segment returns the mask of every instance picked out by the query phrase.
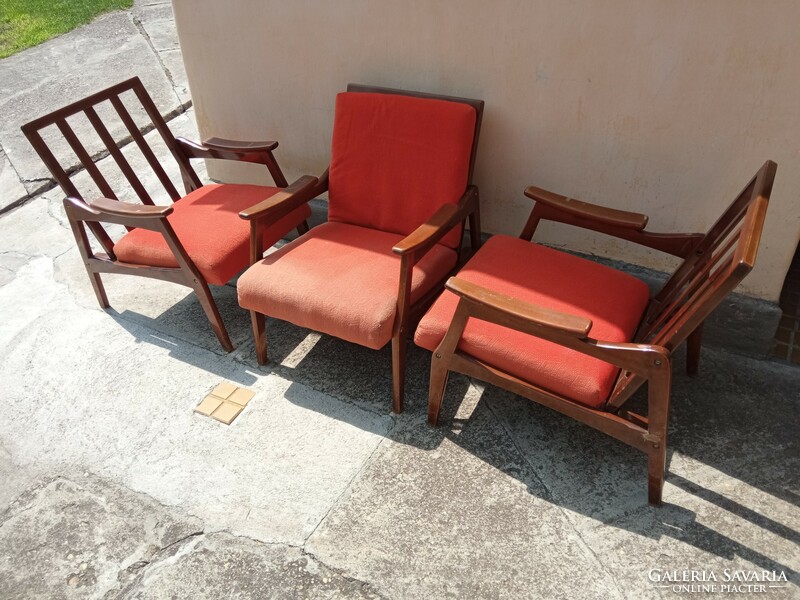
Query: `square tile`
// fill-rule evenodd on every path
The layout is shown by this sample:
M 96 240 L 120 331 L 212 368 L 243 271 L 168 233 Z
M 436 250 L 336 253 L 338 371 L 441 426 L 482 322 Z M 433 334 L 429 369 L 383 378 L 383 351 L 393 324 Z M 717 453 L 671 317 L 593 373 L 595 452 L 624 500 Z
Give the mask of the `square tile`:
M 211 395 L 207 395 L 201 402 L 194 410 L 197 412 L 206 416 L 210 416 L 219 406 L 223 404 L 223 401 Z
M 227 399 L 237 388 L 235 385 L 229 382 L 223 382 L 217 386 L 212 390 L 211 394 L 219 398 L 223 399 Z
M 222 402 L 220 406 L 211 414 L 211 417 L 225 424 L 230 424 L 238 415 L 243 409 L 243 407 L 236 404 L 226 402 Z
M 242 407 L 246 406 L 249 401 L 255 396 L 255 392 L 244 388 L 236 388 L 232 394 L 226 398 L 226 402 L 234 403 Z

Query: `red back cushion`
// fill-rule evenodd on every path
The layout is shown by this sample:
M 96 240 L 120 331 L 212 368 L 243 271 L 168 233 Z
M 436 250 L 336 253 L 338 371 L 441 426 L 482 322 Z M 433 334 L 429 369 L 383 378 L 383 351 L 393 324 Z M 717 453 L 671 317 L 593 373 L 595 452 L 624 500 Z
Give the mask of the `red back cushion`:
M 329 179 L 329 220 L 353 224 L 404 235 L 409 234 L 431 217 L 442 204 L 458 202 L 468 183 L 470 157 L 475 129 L 476 111 L 472 106 L 458 102 L 389 94 L 350 92 L 337 95 Z M 459 247 L 462 228 L 457 227 L 441 241 L 451 248 Z

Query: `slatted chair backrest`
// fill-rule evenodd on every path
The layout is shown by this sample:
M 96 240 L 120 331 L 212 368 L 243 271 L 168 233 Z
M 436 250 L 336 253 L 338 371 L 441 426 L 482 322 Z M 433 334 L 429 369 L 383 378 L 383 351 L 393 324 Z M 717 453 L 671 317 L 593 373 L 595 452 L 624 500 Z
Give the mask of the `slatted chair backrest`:
M 724 213 L 709 230 L 692 255 L 686 258 L 654 298 L 635 341 L 660 345 L 672 350 L 688 337 L 753 268 L 776 170 L 776 163 L 767 161 Z
M 44 128 L 54 125 L 60 132 L 103 196 L 112 199 L 119 199 L 66 119 L 81 113 L 86 116 L 91 125 L 142 203 L 150 205 L 154 203 L 141 181 L 120 149 L 122 144 L 116 141 L 96 110 L 97 106 L 105 102 L 109 102 L 124 125 L 129 135 L 123 142 L 133 140 L 171 199 L 178 200 L 181 196 L 145 139 L 143 133 L 156 129 L 179 166 L 187 193 L 202 186 L 200 179 L 188 160 L 178 147 L 174 136 L 138 77 L 134 77 L 61 108 L 23 125 L 23 132 L 67 196 L 83 199 L 81 194 L 47 144 L 40 133 Z M 127 91 L 133 92 L 150 120 L 150 125 L 140 128 L 136 123 L 120 97 Z
M 767 161 L 703 238 L 690 256 L 686 258 L 653 299 L 634 339 L 635 342 L 653 344 L 673 350 L 689 337 L 703 322 L 728 294 L 733 291 L 754 266 L 777 165 L 771 161 Z M 644 382 L 644 378 L 623 370 L 606 405 L 608 409 L 619 409 Z

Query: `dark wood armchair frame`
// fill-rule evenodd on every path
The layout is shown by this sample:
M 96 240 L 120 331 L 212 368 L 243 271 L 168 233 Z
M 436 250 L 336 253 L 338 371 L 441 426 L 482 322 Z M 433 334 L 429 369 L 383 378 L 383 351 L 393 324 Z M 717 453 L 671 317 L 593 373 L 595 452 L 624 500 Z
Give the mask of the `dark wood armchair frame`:
M 22 126 L 23 132 L 66 195 L 64 202 L 65 211 L 100 307 L 110 307 L 100 273 L 128 274 L 168 281 L 190 287 L 195 293 L 222 347 L 230 352 L 233 346 L 207 283 L 176 235 L 167 218 L 174 211 L 171 206 L 156 206 L 94 107 L 109 101 L 173 203 L 182 197 L 159 162 L 122 100 L 121 95 L 129 91 L 133 92 L 178 165 L 187 194 L 203 186 L 189 159 L 211 158 L 235 160 L 266 165 L 277 187 L 291 189 L 273 155 L 278 142 L 241 142 L 211 137 L 200 144 L 174 136 L 138 77 L 134 77 L 45 115 Z M 122 262 L 113 254 L 114 243 L 104 228 L 103 223 L 124 225 L 128 230 L 139 228 L 155 231 L 163 235 L 179 266 L 175 269 Z M 84 113 L 143 205 L 120 202 L 110 186 L 66 119 L 80 113 Z M 103 197 L 86 202 L 42 137 L 40 131 L 52 125 L 56 126 L 98 188 Z M 90 245 L 87 229 L 94 235 L 104 252 L 95 252 Z M 297 229 L 307 231 L 305 222 Z
M 665 467 L 672 353 L 678 345 L 687 340 L 687 370 L 691 375 L 697 373 L 703 321 L 749 272 L 754 265 L 777 164 L 767 161 L 707 234 L 662 234 L 646 232 L 647 216 L 580 202 L 530 186 L 524 193 L 536 203 L 520 238 L 530 241 L 541 219 L 556 221 L 611 235 L 680 257 L 683 262 L 649 304 L 631 343 L 611 343 L 588 337 L 592 324 L 588 318 L 558 312 L 499 294 L 455 277 L 446 282 L 447 288 L 460 297 L 451 325 L 432 358 L 429 406 L 429 424 L 436 425 L 449 371 L 454 371 L 481 379 L 565 414 L 648 454 L 648 499 L 651 504 L 661 503 Z M 603 409 L 593 409 L 505 373 L 458 350 L 458 344 L 469 318 L 488 321 L 545 339 L 620 367 L 619 377 Z M 648 385 L 648 417 L 627 410 L 624 405 L 645 381 Z
M 392 410 L 396 413 L 402 412 L 404 393 L 407 337 L 413 323 L 419 319 L 430 304 L 441 291 L 446 277 L 415 303 L 410 302 L 411 279 L 412 269 L 422 257 L 456 226 L 464 227 L 469 219 L 470 243 L 473 253 L 480 246 L 480 219 L 478 190 L 472 181 L 484 104 L 481 100 L 469 99 L 348 83 L 347 92 L 394 94 L 459 102 L 472 106 L 476 112 L 476 123 L 471 152 L 467 189 L 457 204 L 445 204 L 423 224 L 392 248 L 393 253 L 401 257 L 397 310 L 392 337 L 393 398 Z M 242 218 L 251 221 L 251 263 L 255 263 L 262 258 L 263 250 L 260 245 L 260 229 L 279 219 L 300 206 L 328 190 L 328 170 L 318 178 L 306 176 L 298 180 L 298 188 L 291 194 L 279 194 L 239 214 Z M 264 315 L 250 310 L 258 361 L 263 366 L 267 361 L 267 346 Z

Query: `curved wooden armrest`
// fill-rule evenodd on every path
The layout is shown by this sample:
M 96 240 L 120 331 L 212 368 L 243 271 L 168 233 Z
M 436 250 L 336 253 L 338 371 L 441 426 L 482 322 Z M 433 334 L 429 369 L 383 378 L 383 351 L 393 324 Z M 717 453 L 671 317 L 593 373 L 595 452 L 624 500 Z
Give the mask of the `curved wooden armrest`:
M 522 322 L 527 323 L 535 327 L 543 327 L 557 331 L 563 334 L 582 339 L 587 337 L 593 322 L 588 318 L 556 311 L 495 292 L 481 286 L 456 277 L 451 277 L 446 284 L 447 289 L 474 304 L 492 309 L 497 313 L 499 318 L 491 320 L 501 325 L 514 325 Z M 503 317 L 507 318 L 510 322 L 506 323 Z
M 393 253 L 401 256 L 422 250 L 426 251 L 444 237 L 454 227 L 469 216 L 475 209 L 477 205 L 476 187 L 470 186 L 457 204 L 448 203 L 441 206 L 428 220 L 392 248 Z
M 641 232 L 647 226 L 648 216 L 643 214 L 610 208 L 573 199 L 532 186 L 525 188 L 524 194 L 535 201 L 545 204 L 550 207 L 578 217 L 616 227 L 627 228 Z
M 448 233 L 450 229 L 463 219 L 458 205 L 449 203 L 441 206 L 431 218 L 398 243 L 392 249 L 393 253 L 400 255 L 408 254 L 427 246 L 431 246 Z
M 246 153 L 255 152 L 272 151 L 278 147 L 279 143 L 276 141 L 246 141 L 232 140 L 215 137 L 211 137 L 203 141 L 202 145 L 208 148 L 233 152 L 239 152 Z
M 174 209 L 171 205 L 164 206 L 154 205 L 144 205 L 134 204 L 106 198 L 98 198 L 88 202 L 88 207 L 99 213 L 132 219 L 136 219 L 165 217 L 172 213 Z
M 177 137 L 176 140 L 183 153 L 190 158 L 213 158 L 235 160 L 247 159 L 247 158 L 271 153 L 278 145 L 278 141 L 254 142 L 229 140 L 220 138 L 209 138 L 201 144 L 183 137 Z
M 259 203 L 240 212 L 239 216 L 243 219 L 248 220 L 278 216 L 283 216 L 314 198 L 324 191 L 318 178 L 306 174 L 279 192 Z

